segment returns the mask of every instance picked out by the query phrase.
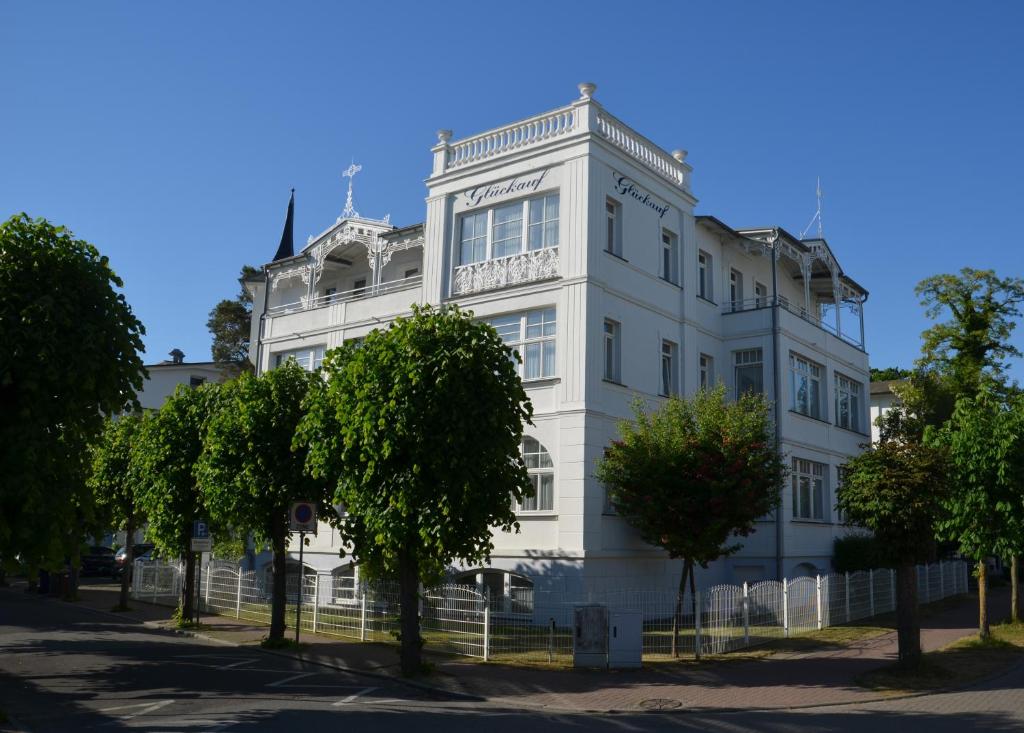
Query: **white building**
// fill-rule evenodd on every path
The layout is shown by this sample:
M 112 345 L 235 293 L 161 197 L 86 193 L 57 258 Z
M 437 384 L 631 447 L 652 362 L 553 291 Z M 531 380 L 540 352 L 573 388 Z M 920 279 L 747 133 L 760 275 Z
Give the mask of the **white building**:
M 184 353 L 175 348 L 168 354 L 172 358 L 155 364 L 144 365 L 149 375 L 144 381 L 142 389 L 136 394 L 143 410 L 156 410 L 161 408 L 166 400 L 173 394 L 179 385 L 186 385 L 193 388 L 205 383 L 219 383 L 234 376 L 236 369 L 233 365 L 215 362 L 186 362 Z
M 870 422 L 872 443 L 877 443 L 880 439 L 880 429 L 877 424 L 877 420 L 900 402 L 893 389 L 894 385 L 900 384 L 907 380 L 884 380 L 870 383 Z
M 593 97 L 594 86 L 583 84 L 580 97 L 566 107 L 457 141 L 446 130 L 439 133 L 427 186 L 425 223 L 403 228 L 353 214 L 350 199 L 345 216 L 309 240 L 302 252 L 266 265 L 264 276 L 246 283 L 254 297 L 253 359 L 262 371 L 291 356 L 313 368 L 326 350 L 368 333 L 418 303 L 456 303 L 491 323 L 523 357 L 522 376 L 536 415 L 523 448 L 539 492 L 518 510 L 521 534 L 496 534 L 491 566 L 480 580 L 506 595 L 519 585 L 556 589 L 674 587 L 681 564 L 640 541 L 633 530 L 611 512 L 593 470 L 637 393 L 653 403 L 668 393 L 689 393 L 721 379 L 730 391 L 760 389 L 781 405 L 777 429 L 793 475 L 783 495 L 782 521 L 764 520 L 738 556 L 717 563 L 700 577 L 702 584 L 814 573 L 829 568 L 833 539 L 841 533 L 832 499 L 839 465 L 869 439 L 867 388 L 869 380 L 861 307 L 868 293 L 844 274 L 825 240 L 800 240 L 777 228 L 734 229 L 711 216 L 698 215 L 685 151 L 666 152 L 605 110 Z M 351 569 L 339 563 L 337 535 L 325 526 L 305 556 L 312 568 L 351 577 Z

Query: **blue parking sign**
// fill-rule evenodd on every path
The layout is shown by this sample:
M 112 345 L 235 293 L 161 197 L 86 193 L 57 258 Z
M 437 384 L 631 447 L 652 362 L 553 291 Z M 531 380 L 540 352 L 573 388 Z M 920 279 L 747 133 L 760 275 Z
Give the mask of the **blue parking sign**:
M 206 520 L 195 520 L 193 526 L 192 539 L 206 539 L 210 537 L 209 528 L 208 524 Z

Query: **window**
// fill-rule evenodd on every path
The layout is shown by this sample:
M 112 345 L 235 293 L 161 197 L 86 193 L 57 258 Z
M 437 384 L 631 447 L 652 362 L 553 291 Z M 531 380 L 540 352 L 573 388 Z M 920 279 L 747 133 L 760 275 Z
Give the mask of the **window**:
M 189 376 L 189 387 L 194 389 L 200 386 L 206 382 L 206 377 L 198 376 Z
M 459 264 L 463 265 L 515 255 L 527 250 L 531 251 L 559 246 L 559 195 L 555 193 L 535 198 L 502 205 L 483 211 L 464 214 L 460 220 L 460 233 Z
M 674 283 L 678 283 L 678 237 L 667 229 L 663 229 L 661 236 L 662 244 L 661 257 L 660 276 L 667 281 Z
M 825 520 L 826 496 L 826 465 L 803 459 L 793 458 L 791 475 L 793 506 L 793 519 L 800 519 Z
M 285 351 L 274 354 L 274 366 L 279 368 L 287 359 L 293 359 L 304 369 L 308 371 L 319 369 L 323 360 L 326 346 L 320 345 Z
M 621 382 L 620 365 L 620 324 L 609 319 L 605 319 L 604 324 L 604 379 L 614 382 Z
M 822 367 L 796 354 L 790 354 L 791 410 L 818 419 L 822 419 L 821 378 Z
M 849 430 L 861 432 L 861 384 L 836 372 L 835 377 L 835 421 L 838 426 Z
M 506 346 L 519 354 L 523 364 L 518 366 L 521 377 L 526 380 L 554 377 L 556 373 L 556 309 L 551 308 L 501 316 L 489 320 L 490 325 L 496 329 Z
M 559 197 L 557 193 L 529 201 L 529 226 L 527 242 L 527 246 L 530 251 L 558 246 L 559 208 Z
M 743 304 L 743 277 L 741 273 L 731 268 L 730 273 L 730 297 L 731 307 L 733 311 L 742 310 Z
M 523 208 L 521 203 L 513 203 L 513 204 L 495 208 L 493 212 L 493 223 L 491 235 L 492 247 L 491 258 L 500 258 L 520 253 L 522 241 Z
M 327 303 L 332 303 L 336 300 L 337 288 L 335 287 L 329 287 L 325 289 L 324 295 Z
M 366 289 L 366 278 L 365 277 L 354 280 L 353 287 L 353 295 L 356 297 L 360 296 L 364 294 Z
M 332 586 L 331 593 L 331 603 L 343 603 L 356 599 L 356 587 L 357 581 L 355 565 L 350 564 L 336 568 L 331 573 Z
M 621 209 L 620 204 L 612 199 L 606 199 L 606 241 L 605 248 L 607 252 L 617 256 L 622 256 L 621 236 Z
M 487 227 L 488 211 L 463 215 L 461 222 L 460 247 L 460 264 L 469 264 L 487 259 Z
M 713 300 L 711 275 L 712 271 L 711 261 L 711 255 L 703 251 L 698 251 L 698 296 L 707 300 Z
M 662 340 L 661 345 L 661 357 L 660 394 L 664 396 L 670 396 L 678 393 L 676 373 L 677 353 L 677 344 L 667 340 Z
M 763 357 L 761 347 L 734 352 L 735 382 L 737 399 L 746 392 L 758 394 L 763 393 Z
M 420 273 L 418 268 L 412 268 L 404 271 L 403 279 L 407 279 L 416 276 Z
M 844 465 L 836 466 L 836 485 L 837 489 L 836 493 L 838 494 L 845 478 L 847 467 Z M 836 506 L 836 521 L 841 524 L 846 524 L 848 523 L 842 511 Z
M 706 390 L 711 389 L 714 383 L 713 364 L 713 358 L 705 354 L 700 354 L 699 359 L 699 372 L 700 388 Z
M 542 511 L 553 511 L 553 494 L 554 480 L 553 463 L 545 447 L 535 439 L 528 436 L 524 436 L 521 448 L 524 461 L 534 489 L 534 496 L 526 498 L 517 504 L 516 512 Z
M 754 290 L 756 307 L 760 308 L 764 307 L 768 304 L 767 291 L 767 287 L 763 284 L 755 281 Z

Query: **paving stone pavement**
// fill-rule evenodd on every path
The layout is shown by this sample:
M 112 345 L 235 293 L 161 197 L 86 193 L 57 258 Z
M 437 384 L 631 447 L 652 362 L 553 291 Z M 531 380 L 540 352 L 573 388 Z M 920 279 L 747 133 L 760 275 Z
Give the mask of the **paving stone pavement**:
M 510 708 L 598 712 L 654 710 L 688 710 L 783 709 L 825 705 L 864 705 L 880 698 L 880 694 L 858 687 L 853 680 L 860 674 L 896 660 L 895 632 L 842 647 L 805 652 L 778 653 L 761 659 L 700 664 L 651 664 L 640 670 L 598 671 L 555 670 L 485 663 L 441 655 L 430 656 L 436 672 L 422 681 L 425 685 Z M 385 644 L 363 644 L 303 632 L 302 659 L 332 666 L 390 676 L 397 675 L 397 647 Z M 976 631 L 977 598 L 972 597 L 923 621 L 922 646 L 927 651 L 939 648 Z M 250 625 L 230 618 L 214 616 L 204 617 L 205 635 L 232 644 L 254 644 L 266 634 L 266 627 Z M 98 585 L 83 588 L 81 605 L 108 612 L 116 599 L 115 587 Z M 150 623 L 166 623 L 171 609 L 135 602 L 130 617 Z M 995 620 L 1008 614 L 1009 595 L 1005 588 L 990 593 L 990 615 Z M 951 706 L 964 702 L 951 692 Z M 935 699 L 935 704 L 946 704 L 946 694 Z M 926 705 L 911 698 L 906 705 Z

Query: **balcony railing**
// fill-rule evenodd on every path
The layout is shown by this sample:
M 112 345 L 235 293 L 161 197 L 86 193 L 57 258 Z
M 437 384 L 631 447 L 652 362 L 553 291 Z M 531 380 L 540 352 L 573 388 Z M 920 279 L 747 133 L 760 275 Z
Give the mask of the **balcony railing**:
M 340 303 L 373 297 L 422 285 L 422 275 L 416 275 L 407 278 L 381 283 L 375 286 L 367 286 L 346 291 L 322 295 L 311 298 L 304 297 L 298 301 L 269 307 L 266 314 L 271 317 L 296 312 L 321 308 Z
M 781 308 L 797 316 L 803 320 L 839 338 L 857 348 L 863 350 L 863 344 L 861 340 L 839 331 L 834 324 L 824 321 L 814 313 L 780 295 L 777 302 Z M 726 301 L 722 306 L 722 312 L 726 314 L 744 312 L 771 307 L 774 303 L 774 299 L 770 295 L 734 301 Z
M 575 130 L 576 114 L 574 108 L 568 107 L 517 123 L 471 137 L 452 144 L 447 163 L 447 169 L 452 169 L 493 158 L 509 152 L 544 142 L 567 134 Z
M 558 277 L 559 273 L 558 248 L 552 247 L 519 253 L 501 258 L 488 260 L 460 266 L 455 269 L 452 287 L 452 295 L 462 295 L 491 290 L 514 285 Z

